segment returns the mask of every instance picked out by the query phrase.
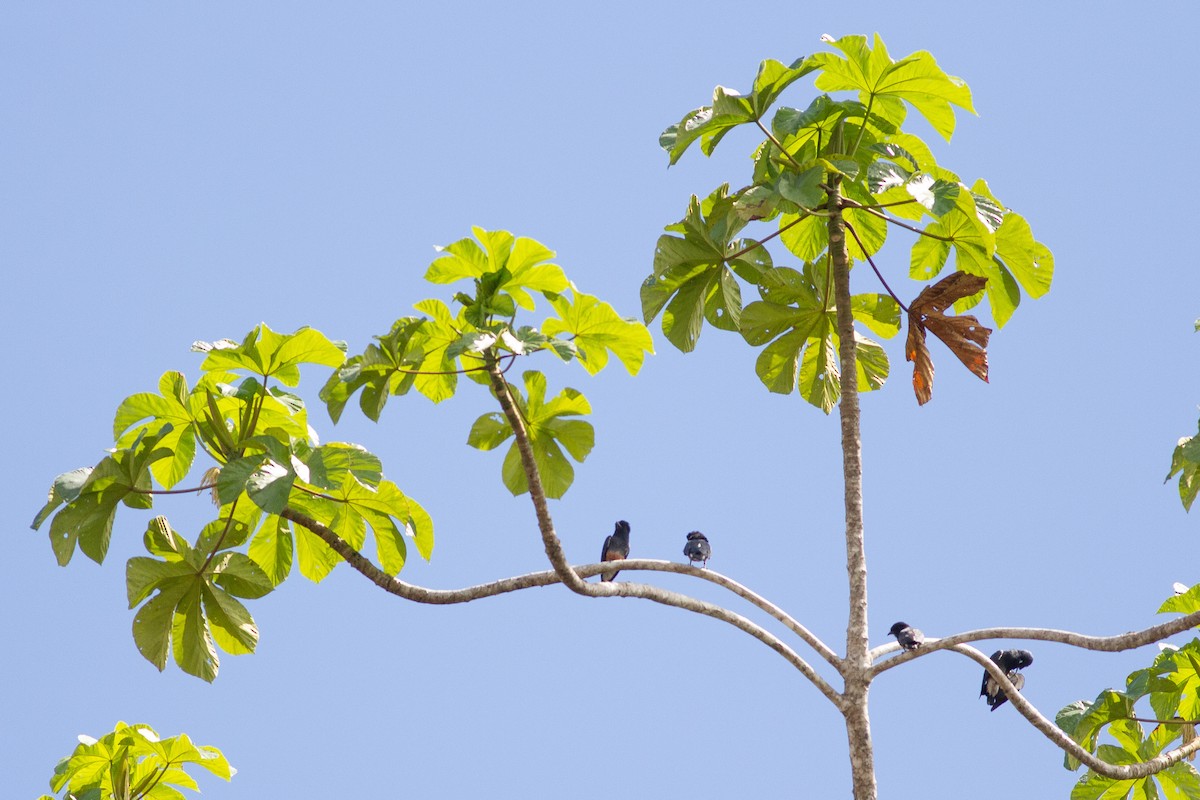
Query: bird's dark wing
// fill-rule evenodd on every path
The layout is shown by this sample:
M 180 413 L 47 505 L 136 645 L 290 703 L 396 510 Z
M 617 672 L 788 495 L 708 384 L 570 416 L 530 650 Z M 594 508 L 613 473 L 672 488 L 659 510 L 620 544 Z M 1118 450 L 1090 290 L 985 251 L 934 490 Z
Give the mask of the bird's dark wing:
M 603 561 L 609 560 L 608 556 L 610 544 L 612 543 L 613 537 L 612 535 L 607 535 L 605 539 L 602 548 L 601 556 L 600 560 Z

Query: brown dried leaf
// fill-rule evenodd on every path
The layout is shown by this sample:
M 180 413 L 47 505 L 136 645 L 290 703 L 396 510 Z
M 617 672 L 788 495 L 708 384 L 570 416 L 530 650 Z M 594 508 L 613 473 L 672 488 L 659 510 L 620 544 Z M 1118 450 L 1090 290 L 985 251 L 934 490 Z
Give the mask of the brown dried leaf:
M 926 330 L 940 339 L 971 372 L 987 382 L 988 370 L 986 347 L 992 330 L 979 324 L 973 315 L 947 316 L 943 312 L 957 301 L 981 291 L 986 284 L 986 278 L 963 272 L 955 272 L 937 283 L 924 288 L 909 307 L 909 328 L 906 344 L 906 360 L 914 363 L 913 388 L 919 404 L 923 405 L 931 399 L 934 369 L 926 343 Z

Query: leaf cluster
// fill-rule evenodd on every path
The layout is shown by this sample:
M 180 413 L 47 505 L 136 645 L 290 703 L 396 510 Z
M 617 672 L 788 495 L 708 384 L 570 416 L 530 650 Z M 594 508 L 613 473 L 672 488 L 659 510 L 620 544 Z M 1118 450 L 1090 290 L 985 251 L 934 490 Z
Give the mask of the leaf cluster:
M 403 568 L 410 539 L 424 558 L 431 557 L 434 530 L 428 513 L 383 476 L 379 459 L 358 445 L 336 442 L 321 444 L 309 423 L 303 399 L 284 388 L 298 385 L 301 364 L 339 367 L 345 359 L 344 346 L 307 327 L 284 335 L 261 323 L 240 342 L 194 343 L 193 349 L 204 354 L 201 378 L 191 388 L 182 372 L 166 372 L 159 381 L 158 392 L 133 394 L 121 403 L 114 418 L 114 448 L 95 466 L 64 473 L 54 480 L 47 502 L 32 521 L 35 530 L 49 519 L 49 540 L 61 566 L 69 563 L 77 549 L 99 564 L 107 556 L 118 506 L 151 510 L 156 494 L 210 490 L 219 511 L 190 541 L 173 528 L 164 515 L 152 519 L 143 538 L 148 555 L 129 559 L 126 569 L 127 596 L 134 615 L 133 634 L 138 650 L 161 671 L 171 652 L 181 669 L 211 682 L 219 668 L 218 648 L 232 655 L 254 651 L 259 633 L 242 600 L 262 597 L 288 577 L 294 562 L 305 577 L 318 582 L 336 565 L 339 557 L 310 531 L 293 528 L 281 515 L 289 508 L 320 521 L 359 549 L 364 543 L 366 527 L 372 530 L 380 563 L 393 576 Z M 192 470 L 201 449 L 212 465 L 197 488 L 175 489 Z
M 181 372 L 165 372 L 155 392 L 126 397 L 114 415 L 114 448 L 96 465 L 58 475 L 32 525 L 36 530 L 49 520 L 49 540 L 60 565 L 67 565 L 77 550 L 101 564 L 109 551 L 118 506 L 152 510 L 156 495 L 210 491 L 218 512 L 192 539 L 182 534 L 162 515 L 152 518 L 142 539 L 148 555 L 130 558 L 125 569 L 134 640 L 141 654 L 162 671 L 171 655 L 182 670 L 211 682 L 219 672 L 219 651 L 234 654 L 254 652 L 260 633 L 243 601 L 263 597 L 288 577 L 294 564 L 305 578 L 320 582 L 342 559 L 321 536 L 331 532 L 355 550 L 362 552 L 370 532 L 379 566 L 392 577 L 404 569 L 410 543 L 428 561 L 435 543 L 431 516 L 383 473 L 381 459 L 357 444 L 319 441 L 302 398 L 294 393 L 303 364 L 333 368 L 320 394 L 334 423 L 356 392 L 364 414 L 376 421 L 388 398 L 415 389 L 436 403 L 454 395 L 460 373 L 482 383 L 514 406 L 522 421 L 548 497 L 562 497 L 575 478 L 571 459 L 582 462 L 595 444 L 592 424 L 576 418 L 591 413 L 586 397 L 570 387 L 549 398 L 544 374 L 526 371 L 523 392 L 503 377 L 514 359 L 544 351 L 596 374 L 614 356 L 635 374 L 652 348 L 649 332 L 640 322 L 621 318 L 610 305 L 575 289 L 546 247 L 533 240 L 476 228 L 474 237 L 440 248 L 425 277 L 436 285 L 471 280 L 473 291 L 458 291 L 451 304 L 430 298 L 415 305 L 426 316 L 401 318 L 361 354 L 346 359 L 346 346 L 308 327 L 283 335 L 261 323 L 241 341 L 196 342 L 192 350 L 204 354 L 200 377 L 192 387 Z M 469 431 L 468 444 L 488 451 L 515 437 L 510 420 L 500 413 L 483 414 Z M 526 471 L 514 442 L 501 466 L 504 483 L 515 495 L 529 490 Z M 545 300 L 554 314 L 538 328 L 517 322 L 518 313 L 535 310 L 535 296 Z M 202 450 L 210 464 L 198 487 L 176 488 L 193 469 Z M 323 530 L 292 524 L 292 518 L 314 520 Z
M 563 418 L 590 414 L 590 405 L 580 391 L 566 387 L 548 402 L 546 376 L 533 370 L 524 374 L 525 393 L 501 376 L 516 358 L 545 352 L 564 362 L 578 363 L 591 375 L 598 373 L 613 355 L 634 375 L 653 348 L 649 332 L 639 321 L 622 318 L 611 305 L 578 290 L 553 260 L 555 253 L 533 239 L 475 227 L 474 236 L 438 248 L 439 255 L 430 265 L 424 278 L 437 285 L 470 281 L 470 288 L 456 293 L 450 305 L 433 298 L 416 303 L 413 308 L 427 316 L 399 318 L 389 331 L 334 372 L 320 394 L 335 422 L 356 392 L 362 413 L 377 422 L 389 397 L 415 390 L 435 403 L 455 395 L 459 376 L 511 393 L 529 436 L 547 496 L 561 498 L 574 480 L 574 469 L 566 455 L 582 463 L 594 445 L 594 430 L 588 421 Z M 472 427 L 467 444 L 482 450 L 494 450 L 514 435 L 505 415 L 494 412 L 480 416 Z M 501 470 L 504 484 L 515 496 L 529 489 L 515 441 L 506 453 Z M 554 313 L 536 326 L 522 323 L 521 314 L 535 311 L 540 297 Z
M 1165 645 L 1150 666 L 1135 671 L 1127 677 L 1124 690 L 1107 689 L 1099 693 L 1094 701 L 1079 700 L 1061 709 L 1056 716 L 1056 723 L 1081 746 L 1115 766 L 1144 762 L 1181 743 L 1185 744 L 1195 738 L 1195 726 L 1200 720 L 1200 638 L 1179 647 Z M 1200 798 L 1200 775 L 1190 763 L 1179 762 L 1151 776 L 1130 780 L 1113 779 L 1089 771 L 1082 776 L 1072 793 L 1073 800 L 1125 797 L 1144 798 Z M 1200 610 L 1200 584 L 1166 600 L 1159 609 L 1160 613 L 1190 614 Z M 1068 754 L 1063 765 L 1069 770 L 1079 769 L 1080 762 Z M 1144 701 L 1150 706 L 1150 714 L 1139 714 L 1135 706 Z M 1104 733 L 1111 741 L 1100 742 Z
M 663 133 L 659 140 L 673 165 L 694 142 L 708 156 L 731 129 L 753 124 L 765 138 L 752 152 L 752 183 L 734 192 L 725 184 L 701 200 L 694 196 L 684 217 L 657 240 L 653 271 L 642 284 L 641 301 L 647 324 L 661 313 L 663 334 L 681 351 L 693 350 L 705 322 L 718 329 L 739 332 L 750 345 L 763 348 L 755 364 L 758 377 L 771 392 L 796 392 L 827 413 L 838 399 L 834 306 L 829 284 L 830 218 L 838 218 L 848 230 L 847 250 L 851 261 L 873 260 L 894 226 L 918 233 L 908 264 L 909 277 L 923 281 L 936 277 L 954 255 L 954 269 L 983 278 L 986 286 L 954 303 L 960 312 L 987 298 L 994 321 L 1003 327 L 1019 303 L 1022 290 L 1035 299 L 1050 289 L 1054 259 L 1021 216 L 999 203 L 983 180 L 969 185 L 936 162 L 928 145 L 903 128 L 910 106 L 948 141 L 955 127 L 954 106 L 973 112 L 970 93 L 964 82 L 945 73 L 924 50 L 895 61 L 879 37 L 847 36 L 837 40 L 824 37 L 836 52 L 817 53 L 787 65 L 773 60 L 763 61 L 748 95 L 718 85 L 711 104 L 692 110 Z M 901 301 L 885 283 L 886 294 L 857 294 L 853 298 L 855 320 L 880 337 L 897 334 Z M 862 336 L 857 366 L 863 390 L 881 387 L 888 375 L 888 359 L 880 344 Z M 780 94 L 792 83 L 811 74 L 820 93 L 803 109 L 777 105 Z M 775 239 L 803 264 L 798 268 L 776 266 L 765 245 Z M 775 228 L 755 238 L 742 233 L 753 222 Z M 761 298 L 744 306 L 742 296 L 748 284 Z
M 176 787 L 199 791 L 196 780 L 183 768 L 192 763 L 228 781 L 236 772 L 218 748 L 193 744 L 186 734 L 163 739 L 149 726 L 142 724 L 128 725 L 119 721 L 113 731 L 97 739 L 82 734 L 73 753 L 59 762 L 50 781 L 52 793 L 63 792 L 62 797 L 77 800 L 175 800 L 184 797 Z M 55 800 L 54 795 L 42 795 L 38 800 Z

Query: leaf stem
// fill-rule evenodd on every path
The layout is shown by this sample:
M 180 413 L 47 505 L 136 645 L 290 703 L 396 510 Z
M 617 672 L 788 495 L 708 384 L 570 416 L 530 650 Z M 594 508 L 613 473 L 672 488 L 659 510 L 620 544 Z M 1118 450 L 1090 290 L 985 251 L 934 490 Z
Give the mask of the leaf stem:
M 870 255 L 868 253 L 861 239 L 853 226 L 849 221 L 845 221 L 845 228 L 849 230 L 880 282 L 887 292 L 904 311 L 908 314 L 909 308 L 899 298 L 894 292 L 886 281 Z
M 790 154 L 773 134 L 762 123 L 761 118 L 756 118 L 755 123 L 773 145 L 777 147 L 785 158 L 797 169 L 801 169 L 801 164 Z
M 858 209 L 877 217 L 889 223 L 926 237 L 949 242 L 954 241 L 953 237 L 940 235 L 932 233 L 889 216 L 877 210 L 883 206 L 866 205 L 848 198 L 842 198 L 843 207 Z

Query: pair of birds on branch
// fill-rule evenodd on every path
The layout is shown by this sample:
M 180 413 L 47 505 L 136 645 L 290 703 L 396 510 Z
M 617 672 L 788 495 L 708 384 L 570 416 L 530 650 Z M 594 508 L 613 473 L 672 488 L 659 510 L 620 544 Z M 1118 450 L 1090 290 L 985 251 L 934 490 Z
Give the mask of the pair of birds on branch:
M 997 650 L 990 659 L 1001 669 L 1018 691 L 1023 688 L 1025 679 L 1023 674 L 1018 671 L 1033 664 L 1033 656 L 1029 651 L 1016 649 Z M 925 640 L 923 632 L 903 622 L 896 622 L 889 631 L 889 635 L 895 636 L 902 649 L 906 651 L 911 651 L 920 648 Z M 985 669 L 980 693 L 992 711 L 1007 701 L 1007 695 L 996 680 Z
M 630 524 L 622 519 L 616 523 L 614 532 L 606 537 L 602 548 L 601 561 L 607 562 L 621 560 L 628 557 L 630 550 L 629 544 Z M 691 564 L 700 563 L 702 567 L 706 567 L 707 561 L 711 556 L 711 547 L 706 536 L 697 530 L 687 534 L 687 539 L 683 552 Z M 614 570 L 601 573 L 601 581 L 607 582 L 615 579 L 620 570 Z

